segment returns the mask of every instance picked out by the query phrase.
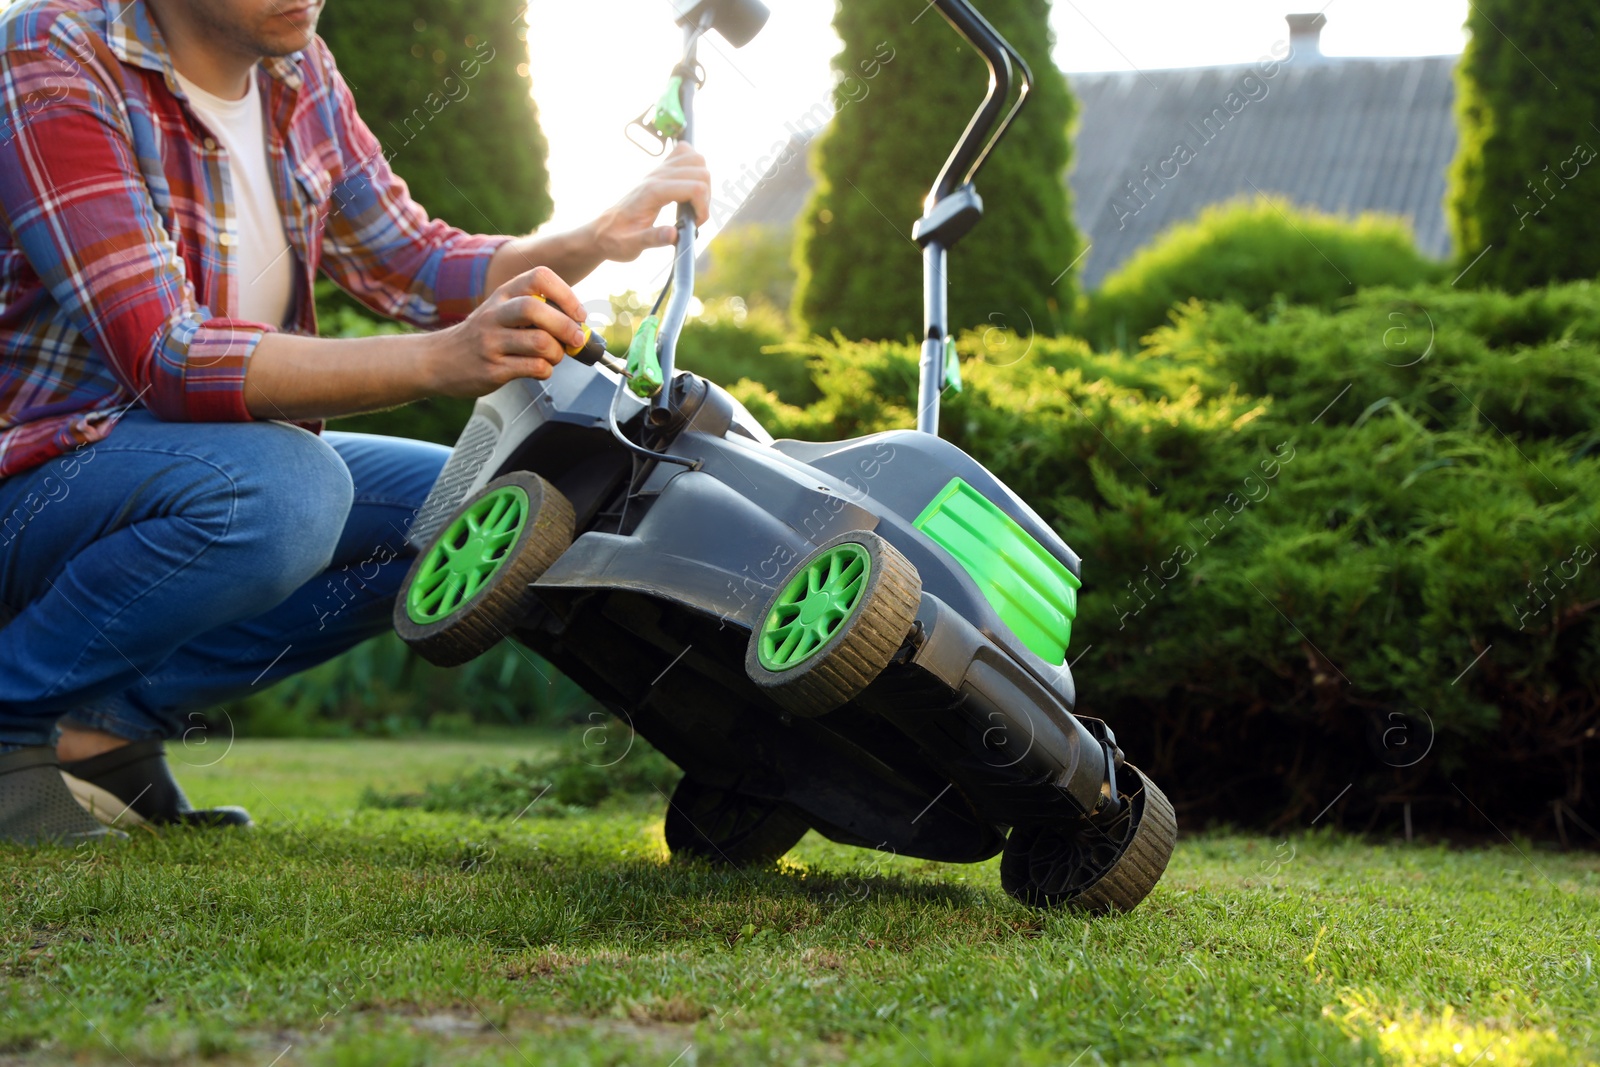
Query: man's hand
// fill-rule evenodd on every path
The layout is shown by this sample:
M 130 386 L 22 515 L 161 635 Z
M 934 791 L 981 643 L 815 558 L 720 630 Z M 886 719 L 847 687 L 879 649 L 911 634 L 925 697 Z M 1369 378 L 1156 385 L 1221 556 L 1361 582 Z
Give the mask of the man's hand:
M 613 207 L 585 226 L 564 233 L 530 235 L 506 242 L 492 257 L 487 275 L 486 292 L 492 292 L 504 282 L 540 263 L 548 266 L 569 282 L 579 282 L 606 260 L 632 262 L 646 249 L 674 245 L 676 238 L 675 227 L 654 224 L 664 207 L 682 202 L 693 204 L 698 224 L 709 219 L 710 179 L 704 158 L 689 145 L 679 144 L 645 180 Z
M 547 378 L 565 350 L 583 343 L 584 310 L 566 283 L 551 269 L 538 266 L 499 286 L 466 320 L 443 330 L 409 335 L 330 340 L 275 332 L 262 337 L 250 359 L 244 385 L 247 409 L 257 418 L 286 419 L 322 418 L 388 408 L 438 394 L 475 399 L 517 378 Z
M 656 226 L 655 222 L 663 208 L 672 204 L 687 202 L 694 206 L 697 223 L 702 224 L 709 218 L 710 176 L 705 159 L 690 145 L 678 144 L 643 182 L 592 224 L 597 249 L 606 260 L 625 262 L 634 261 L 644 250 L 675 244 L 676 232 L 674 226 Z
M 579 325 L 587 314 L 568 285 L 548 267 L 533 268 L 499 287 L 462 322 L 439 333 L 441 343 L 432 362 L 433 393 L 475 399 L 516 378 L 549 378 L 554 364 L 564 358 L 564 348 L 582 345 L 585 339 Z

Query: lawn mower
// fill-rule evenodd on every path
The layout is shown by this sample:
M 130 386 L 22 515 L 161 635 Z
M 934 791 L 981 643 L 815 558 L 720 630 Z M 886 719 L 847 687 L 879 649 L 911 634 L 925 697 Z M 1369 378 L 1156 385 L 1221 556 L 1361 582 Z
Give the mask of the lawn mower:
M 1066 659 L 1082 569 L 1079 558 L 1037 514 L 984 467 L 938 435 L 939 396 L 959 375 L 946 322 L 946 254 L 983 214 L 974 178 L 1026 100 L 1032 77 L 1023 59 L 966 0 L 935 0 L 933 5 L 988 64 L 990 88 L 937 178 L 912 234 L 924 257 L 926 326 L 921 353 L 917 427 L 828 444 L 774 439 L 724 388 L 674 366 L 694 287 L 694 211 L 680 204 L 672 277 L 621 360 L 596 339 L 557 364 L 548 380 L 516 380 L 480 400 L 408 535 L 419 553 L 395 604 L 396 631 L 426 659 L 445 666 L 466 662 L 508 636 L 540 654 L 684 770 L 664 817 L 671 854 L 730 866 L 773 863 L 811 830 L 840 843 L 936 861 L 974 863 L 999 854 L 1003 888 L 1029 906 L 1131 910 L 1162 877 L 1177 834 L 1168 798 L 1124 756 L 1106 723 L 1073 714 L 1076 687 Z M 677 0 L 684 47 L 662 99 L 633 125 L 661 144 L 692 141 L 694 94 L 704 81 L 696 46 L 710 31 L 741 47 L 765 24 L 767 10 L 754 0 Z

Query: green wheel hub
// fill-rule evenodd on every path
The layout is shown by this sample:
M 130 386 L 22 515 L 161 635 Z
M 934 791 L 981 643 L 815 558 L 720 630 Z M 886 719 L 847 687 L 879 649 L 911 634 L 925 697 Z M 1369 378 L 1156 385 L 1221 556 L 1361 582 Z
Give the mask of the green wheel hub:
M 407 594 L 406 605 L 410 619 L 420 626 L 438 622 L 455 612 L 483 590 L 504 563 L 527 522 L 531 505 L 525 489 L 507 485 L 481 498 L 455 520 L 431 546 Z
M 790 670 L 811 657 L 839 631 L 861 605 L 871 568 L 871 556 L 864 546 L 853 543 L 840 544 L 813 559 L 785 586 L 762 625 L 757 655 L 762 668 L 775 672 Z

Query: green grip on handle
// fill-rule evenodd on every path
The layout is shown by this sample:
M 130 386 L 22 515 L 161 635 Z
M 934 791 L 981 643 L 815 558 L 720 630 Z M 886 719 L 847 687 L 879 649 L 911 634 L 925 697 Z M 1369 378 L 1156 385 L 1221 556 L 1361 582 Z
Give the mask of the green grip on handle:
M 661 388 L 664 380 L 657 350 L 660 321 L 658 316 L 653 314 L 646 317 L 639 325 L 634 334 L 627 356 L 627 375 L 630 389 L 638 396 L 647 398 L 655 395 Z
M 676 138 L 683 133 L 687 126 L 687 119 L 683 110 L 681 93 L 683 77 L 675 75 L 670 80 L 666 90 L 649 114 L 648 126 L 660 136 L 666 138 Z
M 944 379 L 945 387 L 957 393 L 962 392 L 963 386 L 955 340 L 952 336 L 945 339 L 944 364 Z

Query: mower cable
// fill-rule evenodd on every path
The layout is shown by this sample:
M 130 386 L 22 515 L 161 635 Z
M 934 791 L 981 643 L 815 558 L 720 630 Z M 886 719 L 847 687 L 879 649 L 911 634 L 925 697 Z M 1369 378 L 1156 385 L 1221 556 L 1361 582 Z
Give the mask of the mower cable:
M 617 389 L 608 408 L 608 426 L 613 437 L 630 452 L 657 461 L 664 461 L 680 465 L 692 470 L 698 470 L 702 467 L 700 461 L 658 452 L 631 441 L 622 432 L 617 417 L 616 405 L 624 390 L 626 379 L 619 377 Z

